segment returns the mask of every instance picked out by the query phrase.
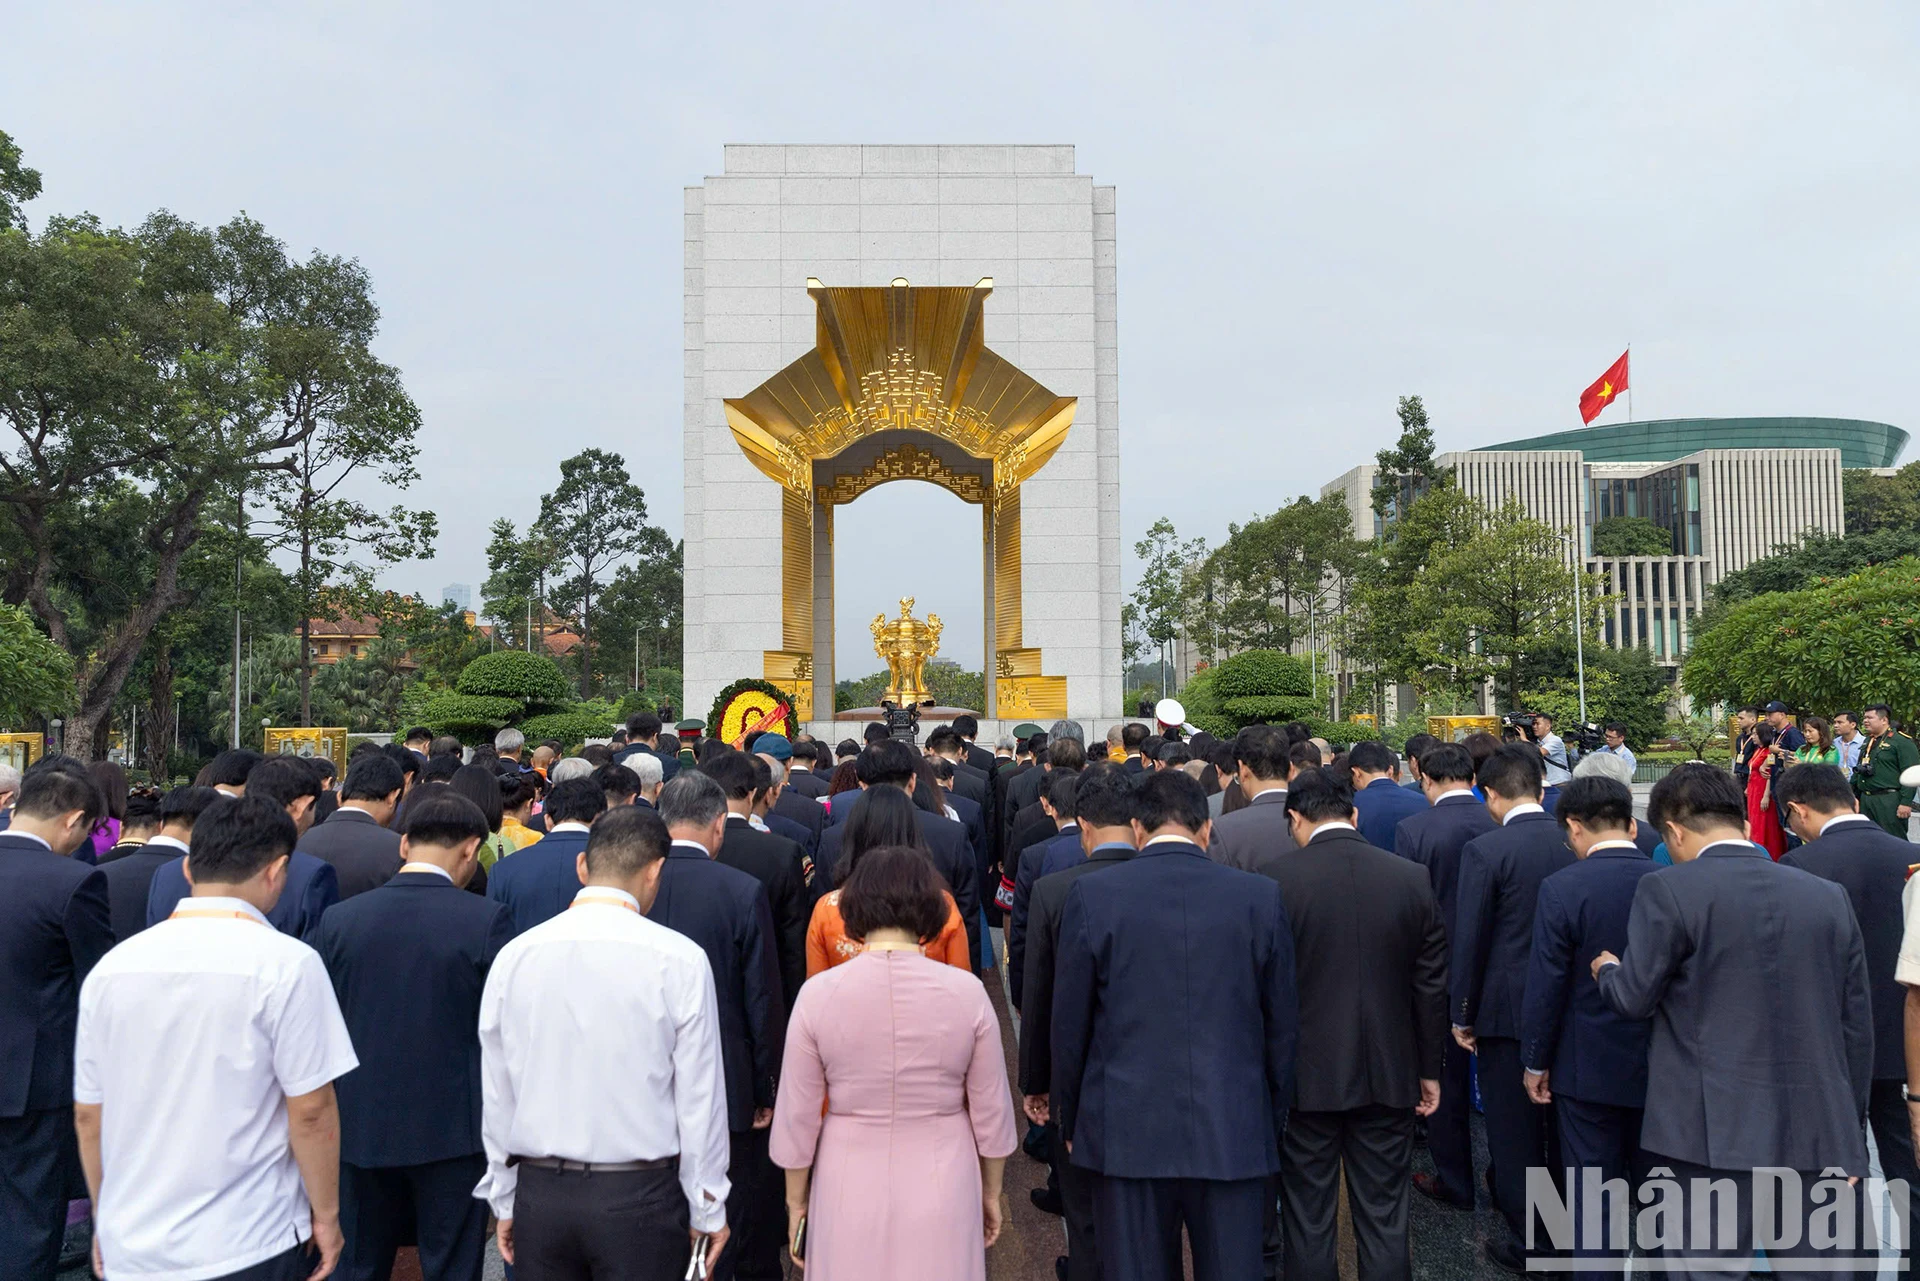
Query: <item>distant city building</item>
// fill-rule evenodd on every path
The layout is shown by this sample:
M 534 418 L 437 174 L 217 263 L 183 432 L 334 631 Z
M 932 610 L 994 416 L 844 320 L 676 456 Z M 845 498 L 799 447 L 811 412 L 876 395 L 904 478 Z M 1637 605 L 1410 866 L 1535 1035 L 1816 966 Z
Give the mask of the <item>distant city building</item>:
M 472 586 L 462 583 L 451 583 L 443 588 L 442 603 L 454 605 L 463 612 L 472 610 Z

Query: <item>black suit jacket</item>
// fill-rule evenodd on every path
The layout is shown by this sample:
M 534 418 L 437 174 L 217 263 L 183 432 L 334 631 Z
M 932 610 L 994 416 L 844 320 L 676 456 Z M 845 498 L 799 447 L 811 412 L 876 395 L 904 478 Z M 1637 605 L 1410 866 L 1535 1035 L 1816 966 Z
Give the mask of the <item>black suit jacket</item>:
M 1440 908 L 1442 923 L 1448 933 L 1450 957 L 1457 915 L 1459 870 L 1462 851 L 1469 841 L 1498 829 L 1498 825 L 1482 803 L 1467 792 L 1444 795 L 1438 804 L 1404 818 L 1396 828 L 1395 853 L 1425 868 Z
M 1059 830 L 1057 822 L 1036 802 L 1025 808 L 1010 832 L 1010 842 L 1006 848 L 1005 863 L 1017 874 L 1019 857 L 1032 847 L 1050 840 Z
M 729 816 L 717 861 L 751 875 L 765 889 L 773 931 L 773 946 L 781 983 L 783 1013 L 790 1010 L 806 977 L 805 941 L 812 906 L 803 879 L 802 850 L 795 842 L 777 834 L 757 831 L 744 817 Z
M 1438 1080 L 1447 1041 L 1446 939 L 1431 886 L 1422 868 L 1376 847 L 1354 830 L 1338 829 L 1319 832 L 1306 846 L 1264 861 L 1262 873 L 1278 883 L 1292 935 L 1299 1006 L 1299 1033 L 1293 1106 L 1308 1112 L 1337 1112 L 1373 1105 L 1410 1109 L 1420 1101 L 1420 1079 Z
M 1454 1024 L 1473 1028 L 1479 1037 L 1519 1038 L 1522 1033 L 1522 1005 L 1531 955 L 1534 921 L 1541 882 L 1575 861 L 1556 821 L 1544 812 L 1511 816 L 1506 824 L 1467 843 L 1462 852 L 1450 983 L 1451 1017 Z
M 795 824 L 806 832 L 806 839 L 800 843 L 808 858 L 817 858 L 820 838 L 827 824 L 826 812 L 819 802 L 789 788 L 783 788 L 770 812 Z
M 952 892 L 968 934 L 972 969 L 978 975 L 985 954 L 982 945 L 979 885 L 962 825 L 945 817 L 916 809 L 916 819 L 935 866 Z M 834 888 L 834 871 L 846 830 L 845 821 L 834 823 L 823 835 L 815 872 L 814 897 L 816 901 Z M 857 801 L 847 806 L 848 814 L 858 805 Z
M 477 1032 L 481 995 L 492 961 L 515 932 L 506 905 L 466 892 L 435 872 L 408 872 L 328 910 L 310 941 L 328 970 L 360 1064 L 336 1082 L 341 1124 L 340 1160 L 364 1168 L 411 1166 L 482 1152 L 480 1047 Z
M 111 926 L 115 942 L 122 942 L 147 927 L 147 905 L 153 879 L 158 869 L 181 857 L 181 850 L 175 845 L 144 844 L 110 861 L 102 862 L 99 867 L 106 880 Z
M 1043 787 L 1051 771 L 1038 765 L 1014 771 L 1007 781 L 999 816 L 1001 835 L 1000 853 L 1003 859 L 1016 854 L 1025 847 L 1016 841 L 1016 825 L 1023 811 L 1036 806 Z
M 311 827 L 296 847 L 333 866 L 338 879 L 340 900 L 345 900 L 385 884 L 392 879 L 404 862 L 399 850 L 400 834 L 382 826 L 362 810 L 343 808 L 335 811 L 326 821 Z
M 1863 1131 L 1873 1068 L 1873 1013 L 1864 941 L 1844 889 L 1798 868 L 1776 864 L 1760 848 L 1741 842 L 1710 846 L 1692 861 L 1659 869 L 1639 879 L 1629 920 L 1627 950 L 1597 977 L 1606 1003 L 1625 1017 L 1653 1019 L 1647 1068 L 1650 1085 L 1641 1136 L 1644 1150 L 1717 1169 L 1748 1170 L 1767 1165 L 1814 1172 L 1833 1165 L 1856 1177 L 1868 1173 Z
M 935 795 L 943 804 L 953 809 L 966 833 L 968 846 L 976 873 L 983 876 L 989 861 L 989 847 L 985 812 L 981 806 L 967 796 L 942 790 Z
M 715 981 L 729 1126 L 734 1133 L 750 1130 L 754 1109 L 772 1107 L 784 1040 L 784 1009 L 772 918 L 763 886 L 752 875 L 718 862 L 692 847 L 674 845 L 664 861 L 657 896 L 646 917 L 696 941 L 707 954 Z
M 787 777 L 787 790 L 791 790 L 804 798 L 815 802 L 828 794 L 829 782 L 827 778 L 808 769 L 800 771 L 789 770 Z
M 1297 1020 L 1292 937 L 1275 883 L 1218 864 L 1192 843 L 1151 843 L 1121 865 L 1071 884 L 1063 907 L 1055 972 L 1051 1109 L 1076 1165 L 1115 1177 L 1237 1180 L 1263 1177 L 1278 1170 L 1278 1141 L 1291 1097 Z
M 963 740 L 965 763 L 981 774 L 991 776 L 998 760 L 993 752 L 969 740 Z
M 1020 1019 L 1018 1055 L 1018 1086 L 1023 1094 L 1050 1094 L 1052 1070 L 1052 1007 L 1061 916 L 1068 890 L 1078 878 L 1115 867 L 1131 858 L 1135 852 L 1130 846 L 1098 846 L 1086 860 L 1065 870 L 1042 877 L 1035 884 L 1029 901 L 1022 985 L 1028 1004 Z
M 0 1118 L 17 1118 L 34 1111 L 70 1108 L 73 1102 L 74 1049 L 79 989 L 87 974 L 113 944 L 106 877 L 100 869 L 56 854 L 31 836 L 0 832 Z
M 1010 1000 L 1016 1010 L 1024 1010 L 1024 961 L 1032 890 L 1040 878 L 1048 852 L 1061 836 L 1069 836 L 1077 849 L 1079 843 L 1078 823 L 1048 834 L 1022 849 L 1015 864 L 1015 888 L 1005 930 L 1008 960 L 1008 984 Z
M 1282 788 L 1268 790 L 1253 798 L 1247 806 L 1230 814 L 1223 814 L 1213 822 L 1209 855 L 1216 861 L 1243 871 L 1265 871 L 1265 862 L 1297 849 L 1290 828 L 1285 804 L 1287 792 Z
M 1915 858 L 1915 845 L 1886 832 L 1870 820 L 1850 820 L 1829 825 L 1817 840 L 1786 852 L 1779 862 L 1802 869 L 1845 888 L 1861 931 L 1866 952 L 1874 1016 L 1874 1080 L 1908 1079 L 1904 1051 L 1904 1019 L 1905 987 L 1894 977 L 1904 930 L 1902 896 L 1909 865 Z

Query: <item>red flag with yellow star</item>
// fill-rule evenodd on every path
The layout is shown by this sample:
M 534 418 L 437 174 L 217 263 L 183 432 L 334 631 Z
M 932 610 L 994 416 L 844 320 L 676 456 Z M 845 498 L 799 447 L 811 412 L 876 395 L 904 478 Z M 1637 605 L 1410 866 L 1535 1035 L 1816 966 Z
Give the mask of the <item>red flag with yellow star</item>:
M 1579 402 L 1580 413 L 1584 424 L 1588 424 L 1613 402 L 1614 398 L 1628 387 L 1630 351 L 1624 353 L 1605 373 L 1582 393 Z

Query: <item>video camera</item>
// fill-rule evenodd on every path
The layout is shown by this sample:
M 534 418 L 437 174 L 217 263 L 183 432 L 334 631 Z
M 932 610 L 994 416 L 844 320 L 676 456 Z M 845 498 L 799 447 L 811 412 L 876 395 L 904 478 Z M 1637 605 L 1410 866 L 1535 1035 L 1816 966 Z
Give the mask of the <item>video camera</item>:
M 1510 741 L 1520 736 L 1529 741 L 1535 741 L 1537 737 L 1535 729 L 1535 714 L 1530 712 L 1513 712 L 1501 716 L 1502 737 Z
M 918 744 L 918 724 L 922 707 L 932 707 L 936 705 L 933 699 L 919 704 L 910 704 L 904 707 L 888 700 L 882 700 L 881 707 L 883 720 L 891 738 L 912 745 Z
M 1579 754 L 1583 755 L 1599 750 L 1605 743 L 1603 727 L 1599 723 L 1590 722 L 1573 727 L 1566 737 L 1572 739 L 1577 748 Z

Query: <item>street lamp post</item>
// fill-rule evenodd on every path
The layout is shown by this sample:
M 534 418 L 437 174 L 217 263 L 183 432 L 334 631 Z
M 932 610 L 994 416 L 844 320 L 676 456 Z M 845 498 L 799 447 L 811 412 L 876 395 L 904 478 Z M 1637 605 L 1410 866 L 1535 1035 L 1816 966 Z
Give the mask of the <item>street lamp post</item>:
M 1576 665 L 1579 711 L 1579 718 L 1583 728 L 1587 723 L 1587 706 L 1584 673 L 1584 652 L 1583 648 L 1584 616 L 1581 581 L 1584 573 L 1584 556 L 1577 540 L 1577 535 L 1563 535 L 1563 541 L 1567 541 L 1573 552 L 1573 566 L 1575 605 L 1574 629 L 1576 645 Z

